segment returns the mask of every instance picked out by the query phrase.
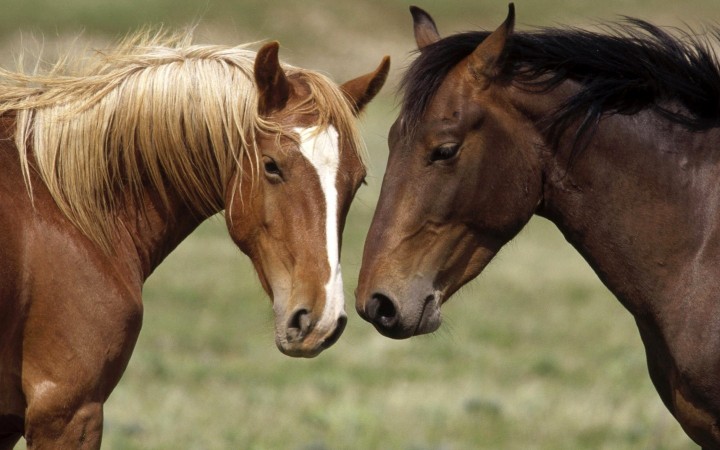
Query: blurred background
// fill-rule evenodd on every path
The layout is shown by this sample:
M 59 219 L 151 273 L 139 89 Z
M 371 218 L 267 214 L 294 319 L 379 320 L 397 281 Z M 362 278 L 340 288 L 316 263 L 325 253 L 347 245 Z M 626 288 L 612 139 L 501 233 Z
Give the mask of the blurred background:
M 506 17 L 507 1 L 306 0 L 302 1 L 246 0 L 5 0 L 0 15 L 0 63 L 13 69 L 23 46 L 47 59 L 76 45 L 102 48 L 142 26 L 163 24 L 170 29 L 196 25 L 196 43 L 229 44 L 278 39 L 285 62 L 322 71 L 340 83 L 375 68 L 384 54 L 393 56 L 390 82 L 364 115 L 362 127 L 373 160 L 367 186 L 362 188 L 347 222 L 342 259 L 349 324 L 340 342 L 312 361 L 283 357 L 274 345 L 271 307 L 247 259 L 230 242 L 222 218 L 209 220 L 171 255 L 146 284 L 144 327 L 127 371 L 105 407 L 104 449 L 585 449 L 696 449 L 661 403 L 647 375 L 644 353 L 634 322 L 549 221 L 536 219 L 502 251 L 488 269 L 444 306 L 444 325 L 435 334 L 398 342 L 383 337 L 354 313 L 354 293 L 364 240 L 375 205 L 387 156 L 386 135 L 397 111 L 395 90 L 400 73 L 412 58 L 414 46 L 409 5 L 413 2 L 432 13 L 442 34 L 477 29 L 493 29 Z M 637 16 L 664 25 L 704 28 L 720 19 L 720 2 L 714 0 L 671 1 L 667 0 L 517 0 L 518 30 L 547 25 L 593 27 L 599 20 L 615 20 L 624 15 Z

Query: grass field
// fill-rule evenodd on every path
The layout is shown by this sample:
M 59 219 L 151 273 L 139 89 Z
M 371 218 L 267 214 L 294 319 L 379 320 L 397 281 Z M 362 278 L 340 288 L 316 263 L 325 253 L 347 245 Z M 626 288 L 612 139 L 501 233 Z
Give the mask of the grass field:
M 145 288 L 145 316 L 143 330 L 127 372 L 106 405 L 104 449 L 413 449 L 696 449 L 662 405 L 647 376 L 644 354 L 633 320 L 549 222 L 536 218 L 498 257 L 483 274 L 444 306 L 444 324 L 438 333 L 397 342 L 381 336 L 354 312 L 354 294 L 364 240 L 379 190 L 387 152 L 385 137 L 396 112 L 392 90 L 414 44 L 406 1 L 382 0 L 280 2 L 253 0 L 169 1 L 9 0 L 0 15 L 3 61 L 12 66 L 12 53 L 32 35 L 42 36 L 48 51 L 84 30 L 80 41 L 105 42 L 145 24 L 165 23 L 172 27 L 198 22 L 198 42 L 231 43 L 272 38 L 282 41 L 281 56 L 298 65 L 320 69 L 340 81 L 373 69 L 385 53 L 394 57 L 390 86 L 365 114 L 363 126 L 372 158 L 371 175 L 351 211 L 344 240 L 343 268 L 349 325 L 339 343 L 312 361 L 284 357 L 274 346 L 271 308 L 247 259 L 231 244 L 220 218 L 205 223 L 152 275 Z M 519 27 L 555 24 L 592 25 L 598 19 L 632 14 L 665 24 L 698 23 L 720 19 L 720 4 L 715 0 L 680 2 L 645 0 L 573 1 L 516 1 Z M 506 11 L 506 1 L 451 1 L 418 3 L 434 15 L 443 33 L 498 25 Z

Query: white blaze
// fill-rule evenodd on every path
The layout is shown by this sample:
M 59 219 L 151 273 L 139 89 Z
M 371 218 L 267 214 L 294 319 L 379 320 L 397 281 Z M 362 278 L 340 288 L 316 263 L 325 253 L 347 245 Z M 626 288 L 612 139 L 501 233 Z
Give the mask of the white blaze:
M 334 127 L 330 126 L 318 133 L 317 127 L 303 128 L 295 128 L 301 139 L 300 149 L 302 153 L 316 169 L 324 195 L 326 207 L 326 240 L 327 258 L 330 269 L 330 276 L 325 288 L 326 297 L 325 306 L 318 325 L 320 329 L 333 326 L 337 320 L 344 312 L 344 297 L 341 271 L 339 259 L 338 228 L 337 220 L 338 216 L 337 206 L 338 196 L 336 186 L 337 171 L 339 164 L 339 135 Z

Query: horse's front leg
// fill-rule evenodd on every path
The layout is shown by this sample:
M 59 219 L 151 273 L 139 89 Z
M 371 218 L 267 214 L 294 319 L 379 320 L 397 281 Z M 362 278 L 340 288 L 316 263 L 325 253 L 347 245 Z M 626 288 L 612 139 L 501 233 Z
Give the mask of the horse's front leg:
M 0 450 L 12 450 L 16 444 L 22 436 L 21 434 L 8 434 L 6 435 L 0 435 Z
M 94 336 L 87 336 L 87 342 L 92 349 L 84 360 L 74 360 L 61 357 L 52 361 L 53 365 L 45 365 L 46 370 L 34 371 L 23 377 L 23 387 L 27 400 L 25 420 L 25 437 L 29 449 L 99 449 L 103 430 L 103 404 L 119 380 L 126 365 L 135 342 L 136 335 L 111 344 Z M 46 350 L 48 355 L 62 354 L 63 348 L 48 346 Z M 112 354 L 114 349 L 120 350 L 119 354 Z
M 649 373 L 654 384 L 664 403 L 688 435 L 692 439 L 703 448 L 712 449 L 720 449 L 720 427 L 717 423 L 720 419 L 720 376 L 717 371 L 720 365 L 713 342 L 718 339 L 707 339 L 709 343 L 703 343 L 699 337 L 712 336 L 712 333 L 697 333 L 699 327 L 691 328 L 691 333 L 677 333 L 674 341 L 668 341 L 659 333 L 639 320 L 638 326 L 646 351 Z M 685 322 L 700 324 L 702 320 L 696 318 Z M 720 317 L 714 313 L 708 317 Z
M 118 290 L 111 287 L 96 290 L 103 293 L 84 298 L 74 295 L 53 297 L 46 301 L 34 299 L 26 329 L 23 350 L 22 387 L 26 401 L 25 436 L 29 449 L 100 449 L 103 424 L 103 405 L 125 370 L 140 330 L 142 312 L 139 290 L 137 295 L 107 295 Z
M 69 399 L 67 392 L 60 388 L 51 387 L 42 397 L 29 404 L 27 410 L 25 435 L 28 449 L 100 449 L 103 424 L 103 405 L 99 402 L 84 401 L 79 404 L 67 404 L 63 403 Z

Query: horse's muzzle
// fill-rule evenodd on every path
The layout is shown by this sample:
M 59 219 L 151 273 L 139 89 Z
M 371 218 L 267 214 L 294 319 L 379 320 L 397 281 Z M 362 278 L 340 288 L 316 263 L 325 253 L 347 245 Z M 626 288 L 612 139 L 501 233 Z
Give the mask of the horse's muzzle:
M 316 356 L 324 350 L 332 346 L 340 338 L 347 324 L 347 317 L 344 313 L 339 316 L 330 330 L 319 329 L 313 321 L 310 313 L 304 309 L 298 309 L 289 318 L 285 330 L 276 330 L 276 344 L 279 350 L 286 355 L 294 357 L 300 357 L 311 358 Z
M 377 291 L 370 295 L 364 303 L 358 302 L 356 306 L 359 315 L 369 322 L 373 324 L 378 331 L 385 336 L 396 339 L 405 339 L 416 335 L 434 332 L 441 325 L 440 303 L 438 293 L 433 293 L 420 297 L 422 301 L 413 301 L 400 303 L 385 292 Z

